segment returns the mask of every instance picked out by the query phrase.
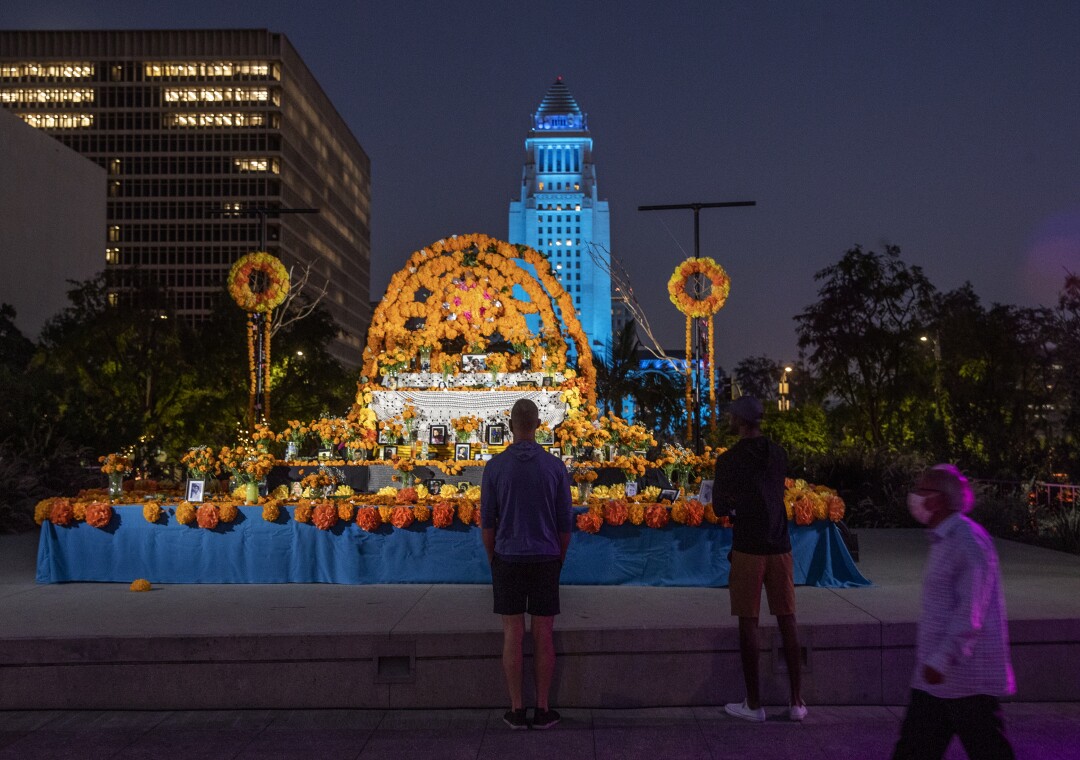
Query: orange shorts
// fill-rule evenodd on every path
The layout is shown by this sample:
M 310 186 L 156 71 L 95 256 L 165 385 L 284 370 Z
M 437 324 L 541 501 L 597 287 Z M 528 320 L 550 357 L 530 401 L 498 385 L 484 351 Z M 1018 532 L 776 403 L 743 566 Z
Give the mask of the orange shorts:
M 775 616 L 794 615 L 795 609 L 792 554 L 755 555 L 732 550 L 730 557 L 729 587 L 731 604 L 731 614 L 738 617 L 759 618 L 761 590 L 765 587 L 770 613 Z

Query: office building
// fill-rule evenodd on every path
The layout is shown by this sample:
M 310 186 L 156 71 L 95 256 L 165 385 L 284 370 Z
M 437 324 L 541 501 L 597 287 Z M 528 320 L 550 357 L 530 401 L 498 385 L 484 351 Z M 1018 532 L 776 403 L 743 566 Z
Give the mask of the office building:
M 195 321 L 209 313 L 216 299 L 225 297 L 223 284 L 233 262 L 262 246 L 298 272 L 311 266 L 310 288 L 316 293 L 329 283 L 323 303 L 343 331 L 330 349 L 349 366 L 358 365 L 371 314 L 369 295 L 370 237 L 369 233 L 370 161 L 286 36 L 265 30 L 0 31 L 0 103 L 30 124 L 95 162 L 106 171 L 107 220 L 100 236 L 100 254 L 116 290 L 109 295 L 122 308 L 125 289 L 147 272 L 174 295 L 177 314 Z M 315 208 L 319 213 L 288 213 L 280 210 Z

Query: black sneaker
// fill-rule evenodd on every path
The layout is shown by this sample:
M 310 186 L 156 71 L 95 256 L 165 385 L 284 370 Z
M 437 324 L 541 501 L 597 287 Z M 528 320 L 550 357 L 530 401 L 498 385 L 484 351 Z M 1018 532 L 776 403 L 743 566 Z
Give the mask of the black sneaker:
M 532 725 L 534 729 L 542 730 L 550 728 L 560 722 L 561 716 L 557 711 L 551 709 L 543 710 L 536 709 L 534 715 Z
M 512 730 L 527 730 L 528 726 L 525 707 L 517 710 L 509 710 L 504 713 L 503 720 Z

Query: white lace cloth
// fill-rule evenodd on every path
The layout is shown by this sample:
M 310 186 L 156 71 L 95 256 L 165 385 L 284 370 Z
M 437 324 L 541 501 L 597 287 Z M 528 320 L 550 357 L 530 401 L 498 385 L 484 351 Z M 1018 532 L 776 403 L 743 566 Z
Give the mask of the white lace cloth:
M 522 388 L 521 390 L 495 391 L 449 391 L 391 390 L 373 391 L 371 407 L 380 421 L 399 416 L 407 403 L 417 410 L 418 430 L 423 432 L 433 424 L 450 425 L 450 419 L 469 415 L 481 418 L 486 425 L 498 424 L 509 425 L 509 410 L 519 398 L 531 399 L 538 407 L 540 420 L 552 427 L 562 422 L 566 413 L 566 404 L 560 398 L 560 391 L 535 388 Z
M 389 388 L 442 388 L 447 384 L 441 372 L 422 372 L 398 373 L 393 379 L 388 375 L 383 375 L 382 385 Z M 496 384 L 503 386 L 510 386 L 527 383 L 540 387 L 544 384 L 545 373 L 537 371 L 527 372 L 496 372 Z M 486 387 L 492 384 L 492 376 L 490 372 L 472 372 L 448 375 L 449 385 L 463 387 Z M 550 383 L 557 386 L 564 381 L 563 373 L 555 373 Z

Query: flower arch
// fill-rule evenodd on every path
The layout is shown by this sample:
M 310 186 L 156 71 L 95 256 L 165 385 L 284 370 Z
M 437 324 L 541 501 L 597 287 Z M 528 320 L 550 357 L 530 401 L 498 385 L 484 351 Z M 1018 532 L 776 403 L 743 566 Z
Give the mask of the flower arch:
M 578 369 L 591 403 L 595 403 L 595 374 L 590 347 L 571 299 L 554 275 L 547 257 L 524 245 L 514 245 L 479 233 L 446 238 L 413 253 L 403 268 L 394 274 L 373 316 L 364 353 L 364 374 L 372 379 L 379 373 L 379 357 L 394 352 L 411 356 L 423 349 L 430 351 L 434 367 L 448 355 L 443 352 L 444 341 L 464 340 L 466 347 L 479 346 L 486 349 L 496 334 L 510 344 L 537 339 L 527 326 L 525 315 L 538 315 L 549 361 L 559 370 L 565 369 L 569 338 L 578 352 Z M 528 297 L 528 301 L 514 296 L 514 286 L 519 286 Z M 514 260 L 522 260 L 533 267 L 535 277 Z

